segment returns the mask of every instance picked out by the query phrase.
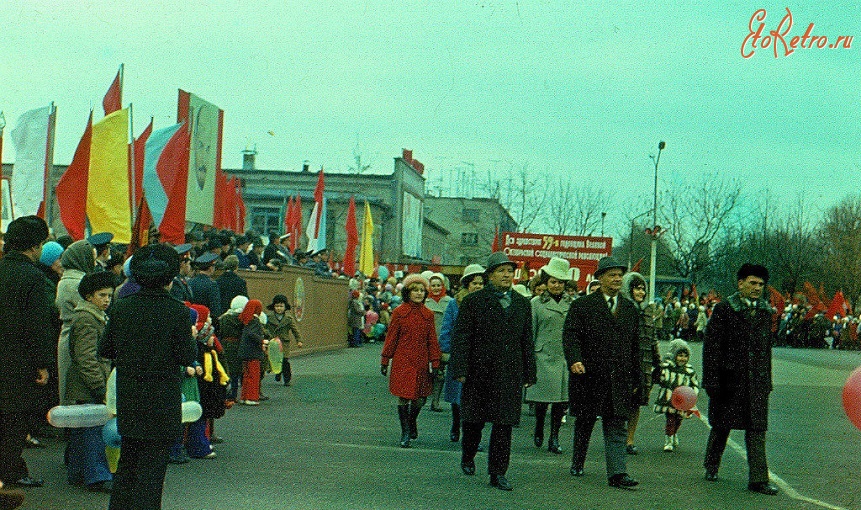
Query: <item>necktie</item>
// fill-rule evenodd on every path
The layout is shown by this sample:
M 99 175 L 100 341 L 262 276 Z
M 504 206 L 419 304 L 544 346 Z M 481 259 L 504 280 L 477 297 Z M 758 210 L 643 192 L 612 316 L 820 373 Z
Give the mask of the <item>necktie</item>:
M 608 302 L 609 308 L 611 312 L 613 311 L 614 303 L 614 298 L 612 297 L 611 296 L 608 300 Z

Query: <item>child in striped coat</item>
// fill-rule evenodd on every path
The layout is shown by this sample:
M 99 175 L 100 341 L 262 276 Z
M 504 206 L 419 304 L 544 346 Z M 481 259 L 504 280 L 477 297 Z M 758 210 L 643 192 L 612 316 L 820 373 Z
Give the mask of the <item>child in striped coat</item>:
M 674 408 L 671 402 L 673 390 L 680 386 L 690 386 L 697 394 L 700 390 L 697 375 L 690 363 L 690 349 L 687 343 L 681 339 L 675 339 L 670 344 L 669 351 L 660 366 L 660 390 L 654 406 L 655 413 L 666 414 L 665 441 L 664 452 L 672 452 L 678 445 L 677 432 L 684 418 L 688 418 L 692 415 L 692 411 L 684 411 Z

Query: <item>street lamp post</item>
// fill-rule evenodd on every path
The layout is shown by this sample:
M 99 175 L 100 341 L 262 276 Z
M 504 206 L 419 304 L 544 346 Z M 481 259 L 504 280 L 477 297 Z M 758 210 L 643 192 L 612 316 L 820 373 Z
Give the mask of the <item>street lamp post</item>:
M 657 226 L 657 207 L 658 185 L 658 167 L 661 153 L 665 146 L 665 141 L 660 141 L 658 145 L 658 152 L 657 157 L 651 156 L 654 162 L 655 171 L 654 178 L 653 224 L 651 231 L 651 243 L 649 293 L 649 302 L 651 303 L 655 301 L 656 279 L 656 262 L 657 240 L 661 229 Z
M 601 215 L 601 237 L 604 237 L 604 226 L 605 218 L 607 214 L 606 212 L 602 212 Z

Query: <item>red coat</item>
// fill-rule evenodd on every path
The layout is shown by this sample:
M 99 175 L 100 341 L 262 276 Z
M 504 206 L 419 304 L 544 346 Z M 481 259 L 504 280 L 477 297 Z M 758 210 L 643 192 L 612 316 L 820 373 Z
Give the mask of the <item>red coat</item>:
M 387 366 L 391 359 L 390 382 L 390 392 L 397 397 L 412 400 L 428 396 L 432 391 L 432 381 L 428 366 L 430 362 L 434 368 L 438 368 L 441 355 L 434 324 L 434 314 L 422 304 L 406 302 L 397 307 L 392 314 L 390 326 L 387 333 L 382 353 L 381 364 Z

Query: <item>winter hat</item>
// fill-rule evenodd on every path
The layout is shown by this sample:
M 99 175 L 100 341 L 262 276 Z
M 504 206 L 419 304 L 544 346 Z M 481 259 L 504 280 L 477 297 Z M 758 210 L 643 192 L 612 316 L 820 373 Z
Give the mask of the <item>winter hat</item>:
M 750 276 L 758 277 L 764 280 L 765 284 L 767 284 L 769 279 L 769 273 L 768 269 L 761 265 L 746 263 L 744 263 L 737 273 L 737 280 L 743 280 Z
M 600 259 L 596 270 L 594 274 L 594 278 L 599 278 L 605 271 L 616 268 L 621 269 L 624 273 L 627 269 L 627 266 L 618 262 L 611 256 L 607 256 Z
M 197 310 L 194 309 L 189 307 L 189 311 L 190 321 L 192 325 L 196 325 L 196 324 L 198 320 L 198 314 Z
M 433 276 L 434 272 L 429 270 L 427 270 L 420 273 L 420 275 L 421 277 L 427 280 L 428 280 Z
M 40 217 L 33 215 L 17 218 L 8 224 L 4 239 L 7 251 L 25 251 L 31 248 L 41 245 L 48 237 L 49 232 L 46 222 Z
M 239 315 L 239 319 L 242 324 L 245 325 L 249 324 L 254 317 L 260 315 L 263 309 L 262 303 L 258 300 L 254 299 L 250 299 L 244 307 L 242 311 Z
M 485 268 L 479 264 L 471 264 L 465 267 L 464 272 L 460 279 L 461 286 L 467 286 L 471 281 L 476 274 L 482 274 L 485 272 Z
M 447 289 L 448 285 L 447 279 L 446 278 L 443 274 L 438 272 L 434 272 L 428 280 L 430 283 L 430 280 L 434 279 L 438 279 L 442 282 L 444 290 L 445 289 Z
M 104 271 L 103 272 L 93 273 L 84 276 L 79 283 L 78 288 L 78 292 L 82 298 L 86 299 L 87 296 L 92 294 L 99 290 L 108 288 L 112 289 L 115 288 L 113 273 Z
M 646 284 L 644 277 L 639 272 L 629 272 L 623 275 L 621 284 L 620 293 L 624 298 L 636 303 L 633 298 L 632 289 L 637 286 L 645 286 Z M 646 303 L 645 297 L 642 303 Z
M 521 295 L 527 298 L 531 298 L 532 296 L 531 292 L 529 290 L 525 285 L 519 283 L 512 286 L 512 289 Z
M 238 295 L 231 300 L 229 312 L 233 314 L 238 314 L 242 312 L 249 300 L 246 296 Z
M 514 271 L 517 269 L 517 264 L 509 259 L 505 253 L 501 252 L 493 252 L 488 258 L 486 270 L 488 274 L 493 272 L 496 268 L 502 265 L 510 265 Z
M 174 249 L 164 244 L 156 244 L 142 247 L 137 252 L 130 265 L 131 272 L 136 281 L 144 287 L 151 288 L 163 287 L 169 284 L 179 272 L 180 258 Z
M 64 249 L 60 244 L 54 241 L 51 241 L 44 244 L 42 248 L 42 252 L 40 258 L 41 263 L 46 266 L 51 266 L 55 262 L 60 259 Z
M 558 257 L 552 257 L 547 264 L 540 268 L 542 271 L 551 277 L 553 277 L 561 281 L 571 280 L 573 277 L 573 268 L 571 268 L 568 260 Z
M 402 289 L 405 289 L 414 283 L 421 283 L 427 292 L 429 285 L 428 279 L 424 277 L 424 273 L 421 274 L 410 274 L 405 277 L 402 282 Z
M 199 332 L 204 327 L 207 320 L 209 318 L 210 312 L 209 308 L 203 305 L 196 304 L 192 304 L 188 306 L 197 312 L 196 326 Z
M 665 357 L 666 360 L 674 360 L 679 352 L 687 352 L 690 357 L 691 351 L 687 342 L 682 339 L 678 338 L 670 341 L 669 349 Z

